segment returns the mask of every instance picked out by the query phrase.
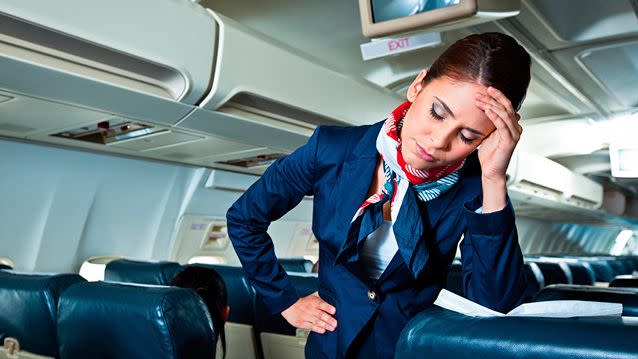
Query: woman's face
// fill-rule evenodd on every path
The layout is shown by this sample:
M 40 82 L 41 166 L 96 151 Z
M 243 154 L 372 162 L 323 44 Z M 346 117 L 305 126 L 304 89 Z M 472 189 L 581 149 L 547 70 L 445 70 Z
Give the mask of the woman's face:
M 475 94 L 478 92 L 487 95 L 487 87 L 477 83 L 463 82 L 458 82 L 446 77 L 436 78 L 421 89 L 421 81 L 426 72 L 421 72 L 409 88 L 407 96 L 412 103 L 405 117 L 401 133 L 401 149 L 404 160 L 414 168 L 423 170 L 446 165 L 461 160 L 470 154 L 495 128 L 493 124 L 484 112 L 476 104 Z

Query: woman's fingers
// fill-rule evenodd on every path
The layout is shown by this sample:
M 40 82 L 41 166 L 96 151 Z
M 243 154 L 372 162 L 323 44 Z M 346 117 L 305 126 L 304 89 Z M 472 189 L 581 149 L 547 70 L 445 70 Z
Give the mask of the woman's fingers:
M 282 312 L 282 316 L 292 325 L 298 328 L 302 328 L 311 330 L 321 334 L 325 333 L 326 330 L 331 331 L 335 331 L 338 322 L 331 316 L 336 312 L 336 308 L 329 304 L 319 297 L 318 293 L 315 292 L 305 297 L 301 298 L 293 305 Z
M 336 321 L 327 314 L 308 313 L 302 325 L 303 328 L 319 332 L 318 329 L 325 331 L 334 331 L 336 327 Z M 330 324 L 330 322 L 334 322 L 334 325 Z
M 337 324 L 337 322 L 333 317 L 326 313 L 322 311 L 318 311 L 315 315 L 321 322 L 328 326 L 327 329 L 334 330 Z
M 319 334 L 325 334 L 326 330 L 327 329 L 318 326 L 314 326 L 310 328 L 308 328 L 308 329 Z
M 336 308 L 328 303 L 322 300 L 321 301 L 319 304 L 319 309 L 321 309 L 323 311 L 333 315 L 336 313 Z
M 499 90 L 495 88 L 490 86 L 489 88 L 488 86 L 488 93 L 497 101 L 501 104 L 508 113 L 511 116 L 515 114 L 516 113 L 510 100 Z
M 488 103 L 481 100 L 476 101 L 477 106 L 485 111 L 489 110 L 497 114 L 504 122 L 514 138 L 517 138 L 519 133 L 516 127 L 517 124 L 514 122 L 512 117 L 500 106 L 493 103 Z
M 487 116 L 492 122 L 495 126 L 497 130 L 499 135 L 503 137 L 501 138 L 509 142 L 514 142 L 514 138 L 512 133 L 510 129 L 502 118 L 498 114 L 488 108 L 485 112 Z
M 307 319 L 312 325 L 307 329 L 319 328 L 326 329 L 324 330 L 334 331 L 337 325 L 337 321 L 330 315 L 337 311 L 334 307 L 326 302 L 317 295 L 312 294 L 312 304 L 310 310 L 306 313 Z
M 501 98 L 498 101 L 495 97 L 491 97 L 478 93 L 476 97 L 476 105 L 487 113 L 488 110 L 490 110 L 498 115 L 506 125 L 510 132 L 512 138 L 517 142 L 522 132 L 522 128 L 519 124 L 520 116 L 517 112 L 516 114 L 511 107 L 511 102 L 499 91 L 491 87 L 487 89 L 492 89 L 490 92 L 495 96 Z

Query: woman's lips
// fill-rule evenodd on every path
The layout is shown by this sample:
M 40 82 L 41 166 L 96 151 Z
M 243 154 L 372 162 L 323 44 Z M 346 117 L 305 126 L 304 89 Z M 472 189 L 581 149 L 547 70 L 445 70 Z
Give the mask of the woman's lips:
M 438 160 L 433 156 L 426 152 L 422 147 L 417 144 L 416 146 L 417 150 L 417 153 L 421 159 L 422 159 L 429 162 L 434 162 Z

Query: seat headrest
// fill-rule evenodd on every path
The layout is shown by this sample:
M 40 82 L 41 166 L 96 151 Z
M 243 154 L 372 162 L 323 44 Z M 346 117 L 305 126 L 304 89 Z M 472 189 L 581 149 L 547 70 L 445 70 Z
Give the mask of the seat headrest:
M 254 307 L 255 293 L 253 288 L 244 274 L 243 267 L 221 265 L 197 264 L 187 265 L 190 266 L 196 266 L 209 267 L 215 269 L 222 278 L 226 286 L 228 298 L 228 304 L 231 308 L 228 320 L 230 322 L 251 325 L 255 324 Z
M 132 283 L 156 285 L 169 285 L 181 267 L 179 263 L 166 261 L 141 261 L 122 259 L 109 262 L 106 266 L 104 280 L 108 281 Z
M 84 282 L 83 278 L 75 274 L 39 274 L 21 273 L 3 269 L 0 273 L 0 333 L 18 339 L 23 349 L 36 354 L 58 357 L 58 339 L 56 327 L 58 301 L 61 293 L 74 284 Z
M 540 269 L 543 275 L 545 285 L 556 284 L 560 283 L 565 284 L 569 283 L 570 281 L 571 272 L 567 273 L 566 270 L 569 271 L 569 267 L 564 263 L 556 263 L 550 262 L 534 261 Z
M 595 281 L 595 274 L 590 264 L 586 262 L 568 262 L 567 264 L 571 271 L 573 282 L 573 284 L 588 285 L 594 285 Z
M 279 258 L 279 262 L 286 272 L 308 273 L 311 272 L 313 265 L 312 261 L 302 258 Z
M 471 317 L 437 307 L 431 307 L 413 318 L 403 330 L 398 341 L 394 358 L 401 359 L 420 357 L 426 352 L 429 359 L 460 358 L 479 357 L 494 359 L 516 358 L 521 359 L 557 359 L 588 358 L 599 359 L 615 357 L 629 358 L 638 356 L 638 341 L 634 340 L 638 333 L 638 321 L 625 322 L 620 318 L 570 318 L 566 319 L 552 318 L 506 317 Z
M 638 257 L 634 256 L 626 256 L 621 258 L 624 260 L 625 260 L 631 272 L 636 271 L 638 271 Z
M 590 265 L 594 272 L 595 276 L 595 280 L 599 282 L 608 282 L 613 279 L 615 275 L 614 270 L 608 261 L 603 259 L 587 259 L 586 262 Z
M 534 302 L 548 301 L 553 300 L 580 300 L 619 303 L 623 305 L 623 316 L 630 316 L 634 317 L 638 316 L 638 289 L 626 288 L 610 288 L 582 285 L 569 285 L 560 284 L 549 286 L 541 290 L 534 298 Z
M 528 302 L 532 300 L 533 296 L 544 287 L 544 277 L 540 269 L 537 264 L 532 262 L 533 263 L 525 263 L 525 272 L 527 280 L 527 287 L 524 296 L 524 302 Z
M 203 300 L 191 289 L 157 286 L 142 286 L 119 283 L 99 282 L 90 282 L 77 285 L 64 292 L 60 299 L 58 310 L 58 329 L 61 358 L 133 358 L 140 359 L 149 358 L 215 358 L 216 341 L 212 323 Z

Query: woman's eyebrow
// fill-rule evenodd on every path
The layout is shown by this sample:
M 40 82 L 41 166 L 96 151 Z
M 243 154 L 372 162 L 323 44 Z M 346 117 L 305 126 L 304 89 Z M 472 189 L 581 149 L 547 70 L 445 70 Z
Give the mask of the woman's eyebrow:
M 436 98 L 444 108 L 454 119 L 455 117 L 455 116 L 453 112 L 451 110 L 447 105 L 446 103 L 436 96 L 434 96 L 435 100 Z
M 471 128 L 466 127 L 465 129 L 470 132 L 477 135 L 481 136 L 485 136 L 484 134 L 479 131 L 475 130 Z

